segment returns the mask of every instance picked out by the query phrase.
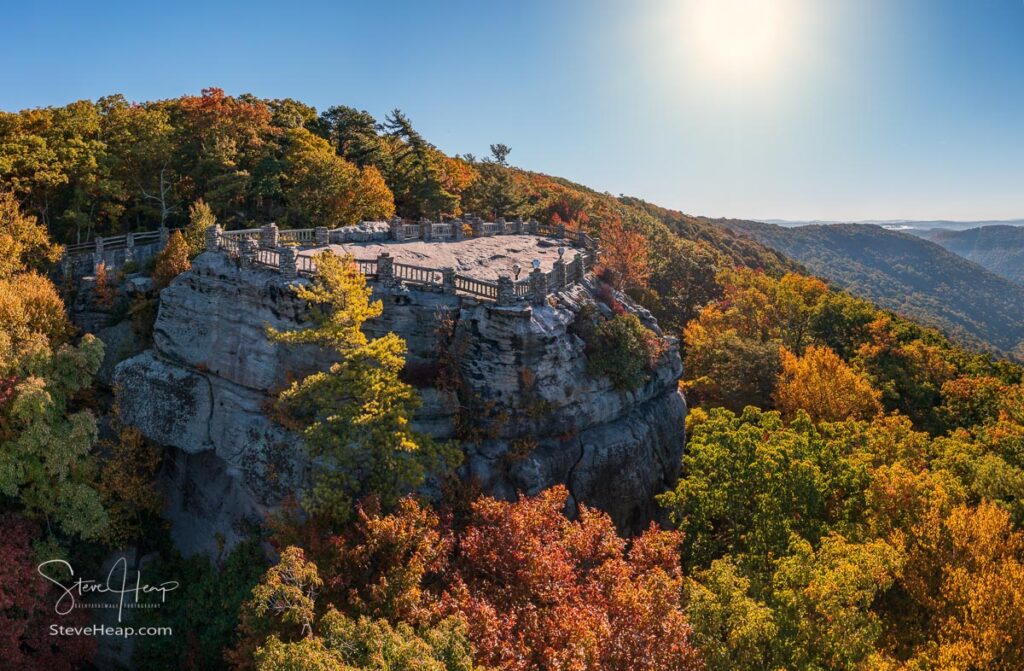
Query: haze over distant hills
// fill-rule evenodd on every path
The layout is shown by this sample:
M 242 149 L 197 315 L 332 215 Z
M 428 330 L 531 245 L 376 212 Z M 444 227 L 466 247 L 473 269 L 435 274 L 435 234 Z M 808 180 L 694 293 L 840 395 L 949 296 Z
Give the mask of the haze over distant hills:
M 965 342 L 1020 354 L 1024 340 L 1024 287 L 921 237 L 871 224 L 808 225 L 787 227 L 761 222 L 730 220 L 714 220 L 718 224 L 747 235 L 805 265 L 811 272 L 878 304 L 936 327 Z
M 959 221 L 949 220 L 907 220 L 903 219 L 883 220 L 867 220 L 851 222 L 846 222 L 823 220 L 810 220 L 804 221 L 776 219 L 755 220 L 761 223 L 772 224 L 788 228 L 811 225 L 865 224 L 874 225 L 893 230 L 923 231 L 933 229 L 953 230 L 957 231 L 990 226 L 1024 226 L 1024 219 L 998 220 Z

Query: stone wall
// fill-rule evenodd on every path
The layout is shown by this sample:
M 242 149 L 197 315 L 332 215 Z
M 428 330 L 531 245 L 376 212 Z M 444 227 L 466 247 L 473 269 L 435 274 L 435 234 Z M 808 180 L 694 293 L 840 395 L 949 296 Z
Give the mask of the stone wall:
M 410 368 L 437 366 L 440 351 L 456 361 L 460 389 L 443 393 L 431 386 L 419 389 L 425 401 L 415 420 L 416 427 L 442 439 L 456 436 L 457 412 L 478 412 L 486 431 L 466 447 L 463 477 L 477 479 L 486 492 L 507 498 L 535 493 L 560 482 L 569 486 L 573 503 L 582 502 L 607 510 L 624 530 L 639 531 L 657 512 L 652 497 L 669 487 L 677 476 L 684 438 L 685 403 L 676 386 L 682 365 L 674 345 L 646 384 L 632 392 L 618 392 L 608 380 L 587 376 L 584 343 L 570 331 L 581 305 L 594 302 L 596 291 L 589 277 L 542 304 L 502 307 L 461 296 L 374 285 L 374 296 L 384 302 L 384 315 L 366 326 L 370 336 L 394 331 L 408 341 Z M 286 346 L 268 341 L 264 327 L 293 328 L 308 323 L 308 311 L 279 273 L 256 267 L 245 267 L 221 253 L 207 252 L 162 292 L 153 348 L 121 363 L 115 371 L 124 419 L 174 451 L 163 477 L 175 539 L 185 552 L 213 551 L 220 537 L 230 544 L 240 536 L 246 521 L 259 518 L 285 495 L 299 492 L 308 472 L 298 438 L 267 419 L 263 410 L 285 383 L 327 366 L 331 358 L 315 348 Z M 441 315 L 456 326 L 448 338 L 437 335 Z M 631 306 L 650 327 L 658 329 L 650 314 Z

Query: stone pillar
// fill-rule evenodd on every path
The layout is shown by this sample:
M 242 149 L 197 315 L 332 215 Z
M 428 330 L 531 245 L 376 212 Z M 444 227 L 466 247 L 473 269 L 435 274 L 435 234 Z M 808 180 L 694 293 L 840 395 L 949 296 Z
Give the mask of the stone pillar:
M 130 262 L 134 261 L 135 256 L 134 249 L 134 233 L 130 232 L 126 234 L 125 262 L 126 264 Z
M 539 223 L 535 218 L 531 218 L 528 223 L 528 232 L 534 235 L 538 234 L 538 229 Z
M 282 276 L 288 280 L 297 278 L 297 252 L 293 246 L 284 246 L 279 251 L 279 269 Z
M 557 237 L 560 239 L 564 239 L 566 236 L 566 227 L 564 223 L 560 223 L 557 228 Z
M 583 257 L 578 251 L 571 262 L 572 270 L 572 275 L 575 282 L 582 282 L 585 274 L 585 269 Z
M 515 304 L 516 300 L 514 283 L 512 279 L 506 275 L 499 275 L 497 283 L 497 304 L 500 306 L 511 306 Z
M 442 269 L 442 288 L 444 294 L 456 294 L 455 279 L 455 272 L 454 268 L 448 267 Z
M 105 263 L 104 254 L 104 241 L 102 237 L 98 236 L 95 239 L 95 247 L 93 259 L 93 270 L 94 274 L 99 270 L 100 265 Z
M 250 267 L 254 265 L 256 252 L 256 245 L 255 241 L 248 237 L 244 237 L 239 240 L 239 255 L 243 266 Z
M 271 222 L 261 227 L 260 236 L 260 248 L 265 249 L 276 249 L 279 245 L 279 229 L 276 223 Z
M 166 226 L 161 225 L 159 228 L 159 249 L 161 250 L 165 248 L 169 240 L 169 231 Z
M 464 219 L 460 218 L 456 219 L 452 222 L 453 228 L 453 239 L 456 241 L 460 241 L 464 239 L 465 235 L 464 227 L 465 223 Z
M 553 263 L 553 270 L 556 286 L 556 290 L 560 290 L 567 285 L 567 278 L 566 265 L 563 260 L 560 258 Z
M 390 236 L 392 240 L 401 242 L 404 238 L 403 231 L 403 222 L 398 216 L 394 216 L 389 222 L 390 232 Z
M 500 217 L 496 219 L 497 229 L 497 234 L 501 235 L 505 233 L 506 221 L 504 217 Z
M 520 216 L 515 219 L 514 225 L 514 232 L 517 234 L 524 234 L 524 229 L 525 223 L 522 217 Z
M 214 224 L 216 225 L 208 226 L 205 232 L 205 249 L 208 251 L 216 251 L 219 247 L 219 241 L 221 230 L 220 224 Z
M 330 241 L 329 228 L 321 226 L 314 229 L 314 239 L 316 246 L 322 247 L 328 245 Z
M 483 220 L 479 217 L 474 217 L 471 222 L 471 225 L 473 232 L 474 237 L 484 237 Z
M 393 259 L 388 252 L 383 252 L 377 256 L 377 273 L 378 281 L 387 286 L 393 285 L 395 281 Z
M 529 282 L 531 302 L 535 305 L 542 305 L 546 302 L 547 292 L 547 284 L 544 272 L 539 268 L 534 268 L 529 276 Z
M 430 241 L 433 237 L 433 226 L 431 221 L 424 217 L 420 219 L 420 237 L 425 241 Z

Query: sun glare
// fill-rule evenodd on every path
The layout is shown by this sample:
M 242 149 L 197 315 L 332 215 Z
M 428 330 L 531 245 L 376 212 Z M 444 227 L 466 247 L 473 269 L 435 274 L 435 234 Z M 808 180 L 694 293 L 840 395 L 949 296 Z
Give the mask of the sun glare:
M 798 0 L 687 0 L 676 7 L 680 10 L 676 19 L 681 25 L 682 43 L 692 63 L 700 73 L 714 77 L 741 81 L 759 77 L 775 75 L 786 66 L 795 49 L 799 37 L 797 27 L 802 17 Z

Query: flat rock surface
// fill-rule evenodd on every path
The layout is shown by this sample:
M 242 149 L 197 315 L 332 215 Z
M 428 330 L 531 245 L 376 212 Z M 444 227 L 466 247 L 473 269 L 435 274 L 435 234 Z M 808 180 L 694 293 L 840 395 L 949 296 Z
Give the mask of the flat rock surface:
M 496 280 L 500 274 L 514 277 L 513 265 L 517 263 L 522 267 L 520 279 L 525 278 L 532 268 L 532 260 L 540 260 L 542 270 L 549 271 L 558 257 L 558 246 L 565 246 L 565 262 L 571 261 L 577 250 L 569 241 L 528 235 L 500 235 L 491 237 L 471 238 L 460 241 L 443 241 L 429 242 L 421 240 L 377 242 L 349 242 L 329 246 L 337 254 L 351 254 L 355 259 L 372 260 L 386 251 L 399 263 L 439 269 L 452 266 L 459 274 L 483 280 Z M 301 250 L 300 254 L 307 256 L 317 254 L 324 247 Z

